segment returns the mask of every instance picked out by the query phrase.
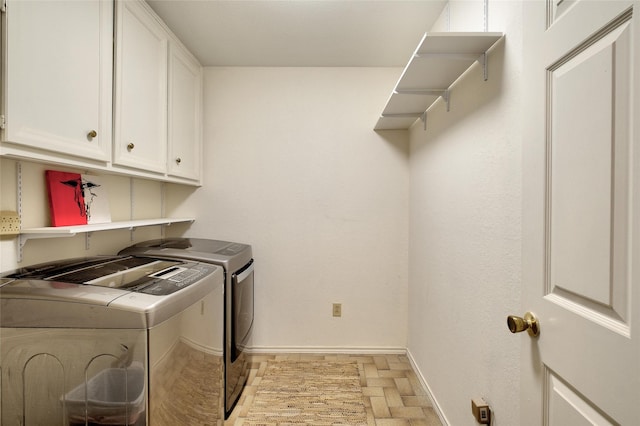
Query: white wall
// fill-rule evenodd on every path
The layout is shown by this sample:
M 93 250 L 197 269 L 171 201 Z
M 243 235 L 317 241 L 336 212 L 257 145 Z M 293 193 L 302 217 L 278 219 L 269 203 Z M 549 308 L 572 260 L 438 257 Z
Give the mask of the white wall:
M 205 176 L 203 188 L 191 194 L 171 194 L 181 199 L 171 201 L 176 215 L 195 214 L 198 218 L 187 235 L 250 243 L 253 247 L 256 264 L 256 286 L 254 346 L 262 350 L 369 349 L 406 347 L 407 312 L 408 206 L 408 144 L 407 131 L 375 133 L 372 129 L 402 69 L 310 68 L 208 68 L 205 73 Z M 342 318 L 333 318 L 331 314 L 333 302 L 342 303 Z
M 483 397 L 491 404 L 495 414 L 494 426 L 510 426 L 519 424 L 519 379 L 520 339 L 509 332 L 506 326 L 506 315 L 520 311 L 521 265 L 521 66 L 522 56 L 521 27 L 521 3 L 513 1 L 489 1 L 489 31 L 503 31 L 507 37 L 489 56 L 489 81 L 483 82 L 481 68 L 476 65 L 452 90 L 451 111 L 447 113 L 442 102 L 429 112 L 427 131 L 419 121 L 410 129 L 410 158 L 411 182 L 410 205 L 409 331 L 408 346 L 410 354 L 429 387 L 448 424 L 457 426 L 476 425 L 470 407 L 472 398 Z M 482 14 L 465 15 L 464 3 L 451 2 L 451 29 L 476 31 L 478 24 L 465 27 L 454 19 L 457 15 L 465 22 L 482 21 Z

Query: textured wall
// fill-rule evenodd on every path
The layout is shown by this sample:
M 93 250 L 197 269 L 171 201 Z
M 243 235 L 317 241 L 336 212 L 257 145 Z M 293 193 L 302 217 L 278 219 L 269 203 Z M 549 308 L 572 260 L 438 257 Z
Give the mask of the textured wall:
M 187 196 L 178 194 L 168 202 L 176 206 L 175 214 L 195 214 L 198 218 L 187 235 L 252 243 L 257 264 L 254 345 L 259 348 L 329 349 L 334 348 L 402 348 L 406 346 L 407 313 L 408 203 L 408 147 L 406 131 L 378 134 L 372 130 L 401 69 L 311 68 L 207 68 L 205 74 L 205 168 L 204 187 Z M 332 318 L 333 302 L 342 303 L 342 318 Z
M 409 328 L 408 348 L 449 424 L 459 426 L 477 424 L 471 414 L 470 402 L 473 397 L 485 397 L 495 411 L 495 426 L 519 425 L 519 336 L 512 336 L 506 328 L 506 315 L 520 310 L 521 226 L 521 58 L 521 5 L 516 2 L 497 2 L 489 2 L 489 31 L 503 31 L 507 37 L 489 56 L 489 81 L 483 82 L 481 68 L 477 65 L 452 88 L 451 111 L 447 113 L 442 102 L 429 112 L 427 131 L 419 121 L 410 131 L 410 162 L 411 178 L 410 211 Z M 464 16 L 465 3 L 452 2 L 451 29 L 463 30 L 454 17 Z M 466 20 L 482 20 L 482 15 L 475 13 Z

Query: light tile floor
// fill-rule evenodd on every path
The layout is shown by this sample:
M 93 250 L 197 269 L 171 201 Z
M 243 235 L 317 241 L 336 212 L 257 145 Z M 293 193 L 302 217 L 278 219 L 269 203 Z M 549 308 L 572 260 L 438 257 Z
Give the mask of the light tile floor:
M 440 421 L 433 409 L 430 401 L 411 367 L 409 360 L 405 355 L 342 355 L 281 354 L 277 355 L 254 355 L 248 382 L 237 404 L 229 418 L 225 422 L 225 426 L 242 426 L 251 406 L 260 378 L 266 367 L 267 360 L 354 360 L 358 363 L 365 407 L 367 414 L 368 426 L 442 426 Z

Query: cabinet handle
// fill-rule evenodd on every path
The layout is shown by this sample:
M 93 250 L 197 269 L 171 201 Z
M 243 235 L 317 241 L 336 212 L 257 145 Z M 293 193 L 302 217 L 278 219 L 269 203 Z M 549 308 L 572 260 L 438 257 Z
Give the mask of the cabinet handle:
M 97 137 L 97 132 L 94 130 L 90 130 L 92 131 L 88 132 L 87 137 L 88 140 L 92 140 L 93 138 Z
M 177 163 L 175 164 L 179 164 L 181 163 L 181 159 L 179 156 L 178 158 L 176 158 L 175 162 Z
M 134 148 L 135 147 L 134 143 L 129 143 L 127 146 L 127 150 L 130 151 L 132 151 Z

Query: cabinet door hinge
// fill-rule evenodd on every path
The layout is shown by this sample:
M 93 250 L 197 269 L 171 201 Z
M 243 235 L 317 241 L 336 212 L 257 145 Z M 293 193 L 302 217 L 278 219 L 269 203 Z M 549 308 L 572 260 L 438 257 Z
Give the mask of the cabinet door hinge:
M 0 115 L 0 129 L 5 129 L 6 124 L 5 119 L 5 115 Z
M 0 13 L 6 13 L 6 9 L 7 5 L 6 0 L 0 0 L 1 1 L 0 6 Z

